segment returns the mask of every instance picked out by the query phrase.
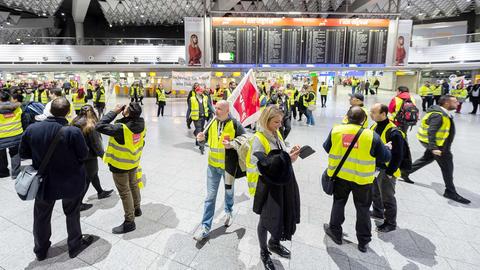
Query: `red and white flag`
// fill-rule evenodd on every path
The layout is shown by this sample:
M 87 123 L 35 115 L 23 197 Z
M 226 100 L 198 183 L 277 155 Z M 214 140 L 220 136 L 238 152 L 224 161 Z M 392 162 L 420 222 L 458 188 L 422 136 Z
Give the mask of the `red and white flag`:
M 253 74 L 253 70 L 251 68 L 245 76 L 237 86 L 228 99 L 230 106 L 230 111 L 231 115 L 241 123 L 244 127 L 254 123 L 259 119 L 261 111 L 260 110 L 260 103 L 259 99 L 260 93 L 257 88 L 255 79 Z

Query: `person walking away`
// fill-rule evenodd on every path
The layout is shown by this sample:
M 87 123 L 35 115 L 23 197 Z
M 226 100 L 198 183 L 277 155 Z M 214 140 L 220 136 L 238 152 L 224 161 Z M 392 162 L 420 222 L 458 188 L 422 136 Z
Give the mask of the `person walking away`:
M 95 109 L 97 109 L 99 118 L 100 117 L 103 117 L 106 104 L 106 100 L 105 89 L 102 82 L 100 81 L 96 86 L 96 87 L 93 94 L 93 102 Z
M 370 90 L 369 87 L 370 89 L 370 83 L 367 79 L 364 86 L 365 90 L 365 95 L 369 95 L 368 94 Z
M 380 83 L 378 79 L 376 78 L 373 85 L 375 89 L 375 94 L 378 94 L 378 89 L 380 85 Z
M 326 83 L 324 82 L 323 81 L 320 87 L 321 103 L 321 107 L 326 107 L 327 96 L 328 92 L 328 85 L 324 84 Z
M 419 92 L 420 97 L 421 95 L 422 101 L 422 108 L 423 112 L 426 112 L 427 108 L 431 106 L 433 103 L 433 93 L 429 83 L 428 80 L 425 84 L 420 87 Z
M 359 79 L 358 81 L 354 76 L 351 80 L 351 85 L 352 89 L 351 90 L 351 94 L 354 94 L 356 91 L 356 89 L 359 83 Z
M 414 96 L 410 94 L 408 87 L 402 86 L 398 86 L 395 97 L 391 99 L 388 108 L 390 115 L 390 120 L 405 134 L 407 134 L 408 129 L 413 126 L 417 124 L 419 114 L 418 110 Z
M 71 87 L 71 82 L 70 84 L 69 80 L 65 80 L 62 87 L 66 95 L 69 95 Z
M 458 104 L 458 105 L 455 112 L 457 113 L 461 113 L 461 110 L 463 102 L 465 101 L 468 95 L 468 93 L 467 89 L 461 87 L 460 83 L 457 87 L 451 90 L 451 95 L 457 98 Z
M 436 105 L 438 105 L 439 100 L 442 95 L 442 85 L 437 82 L 436 84 L 432 84 L 431 88 L 432 90 L 433 98 L 435 102 Z
M 315 124 L 314 115 L 313 117 L 313 112 L 315 109 L 316 101 L 316 97 L 315 90 L 310 86 L 308 86 L 306 95 L 303 100 L 303 104 L 305 108 L 306 108 L 305 113 L 307 120 L 307 126 L 314 126 Z
M 283 118 L 282 125 L 280 128 L 281 133 L 284 140 L 287 138 L 291 130 L 291 110 L 289 98 L 284 94 L 284 89 L 285 88 L 281 87 L 277 90 L 277 94 L 272 97 L 271 103 L 277 106 L 283 113 Z
M 384 222 L 377 227 L 377 231 L 386 233 L 396 229 L 397 209 L 397 205 L 395 195 L 395 191 L 396 179 L 401 176 L 400 169 L 401 162 L 404 158 L 404 145 L 405 135 L 388 118 L 388 106 L 378 103 L 371 108 L 371 118 L 375 122 L 370 129 L 380 136 L 382 143 L 386 144 L 390 141 L 392 145 L 391 154 L 391 158 L 389 162 L 376 163 L 376 171 L 379 172 L 373 183 L 372 196 L 373 208 L 372 217 L 378 218 Z
M 111 196 L 113 190 L 104 190 L 101 186 L 98 174 L 99 169 L 98 166 L 98 161 L 97 157 L 103 157 L 104 152 L 101 135 L 95 129 L 98 119 L 92 106 L 88 104 L 81 108 L 80 112 L 72 121 L 71 125 L 77 127 L 81 130 L 87 145 L 89 151 L 87 157 L 84 162 L 86 177 L 86 185 L 84 193 L 82 197 L 82 201 L 86 194 L 91 183 L 96 190 L 98 199 L 103 199 Z M 81 203 L 80 211 L 84 211 L 90 209 L 93 205 L 91 204 Z
M 245 176 L 241 171 L 238 161 L 238 156 L 233 143 L 236 138 L 245 134 L 245 130 L 239 122 L 229 116 L 229 102 L 222 100 L 215 104 L 216 113 L 215 118 L 207 131 L 197 133 L 197 139 L 200 143 L 207 140 L 210 147 L 208 157 L 207 180 L 207 194 L 204 205 L 204 209 L 201 227 L 194 237 L 195 241 L 201 241 L 208 237 L 211 228 L 215 210 L 215 204 L 221 178 L 223 177 L 225 189 L 224 207 L 225 211 L 224 225 L 227 227 L 232 226 L 233 218 L 232 214 L 234 202 L 234 184 L 235 178 L 239 178 Z
M 191 129 L 191 123 L 193 122 L 191 118 L 190 117 L 191 107 L 190 100 L 191 102 L 191 97 L 195 95 L 195 90 L 198 86 L 199 88 L 199 83 L 195 82 L 193 86 L 192 85 L 192 90 L 190 90 L 187 96 L 187 103 L 186 120 L 187 128 L 190 129 Z
M 472 112 L 469 113 L 472 114 L 476 114 L 477 112 L 478 107 L 480 103 L 480 80 L 478 80 L 475 82 L 477 83 L 472 86 L 472 90 L 469 92 L 469 96 L 470 100 L 472 103 L 473 108 Z
M 368 119 L 369 112 L 367 108 L 365 107 L 364 102 L 364 97 L 362 93 L 361 92 L 357 92 L 353 95 L 349 94 L 350 97 L 349 102 L 351 106 L 350 108 L 354 107 L 352 106 L 357 106 L 361 108 L 364 112 L 366 117 L 365 116 L 365 121 L 362 126 L 364 128 L 368 128 L 369 124 Z M 343 124 L 348 124 L 348 110 L 347 113 L 344 117 L 342 121 Z
M 350 193 L 353 193 L 353 198 L 356 211 L 356 233 L 358 241 L 358 250 L 366 253 L 368 244 L 371 240 L 371 224 L 369 212 L 370 205 L 372 204 L 372 184 L 374 180 L 375 168 L 376 162 L 381 163 L 388 162 L 391 156 L 390 151 L 382 142 L 379 136 L 371 130 L 362 128 L 362 125 L 365 121 L 366 116 L 364 111 L 358 106 L 353 106 L 347 113 L 348 119 L 348 123 L 343 125 L 336 125 L 331 131 L 323 145 L 326 152 L 329 153 L 327 174 L 331 177 L 347 150 L 356 135 L 359 134 L 358 140 L 352 148 L 348 157 L 336 176 L 334 184 L 333 203 L 329 224 L 324 224 L 325 233 L 338 245 L 342 245 L 342 225 L 345 219 L 345 207 Z
M 266 270 L 276 269 L 270 257 L 271 251 L 285 258 L 290 258 L 291 252 L 279 241 L 290 241 L 296 230 L 296 224 L 300 224 L 300 198 L 298 186 L 291 163 L 296 161 L 300 152 L 300 148 L 297 144 L 287 153 L 287 148 L 279 130 L 284 117 L 282 110 L 275 106 L 270 106 L 263 111 L 259 119 L 259 127 L 253 138 L 252 144 L 247 154 L 247 179 L 250 195 L 254 196 L 253 211 L 260 216 L 257 228 L 257 233 L 260 246 L 260 257 Z M 271 238 L 267 241 L 268 232 Z
M 193 122 L 195 127 L 194 134 L 195 138 L 203 130 L 206 121 L 209 117 L 209 101 L 208 96 L 204 94 L 204 89 L 199 86 L 195 90 L 195 94 L 190 99 L 190 118 Z M 196 138 L 196 146 L 199 146 L 199 149 L 202 155 L 204 154 L 204 144 L 199 142 Z
M 80 112 L 80 109 L 85 105 L 87 104 L 87 98 L 86 96 L 83 88 L 79 88 L 76 93 L 73 94 L 72 97 L 73 106 L 76 114 L 77 116 Z
M 158 106 L 157 116 L 158 118 L 161 113 L 162 118 L 164 115 L 164 108 L 166 105 L 166 95 L 172 94 L 171 93 L 171 91 L 166 91 L 162 84 L 158 84 L 155 91 L 156 93 L 156 98 L 157 102 L 156 102 Z
M 33 224 L 34 250 L 37 260 L 41 261 L 46 259 L 48 251 L 51 245 L 50 239 L 51 233 L 51 217 L 56 200 L 62 200 L 63 211 L 66 217 L 66 222 L 68 237 L 67 241 L 69 257 L 74 258 L 93 242 L 93 235 L 82 235 L 80 220 L 80 207 L 85 187 L 85 170 L 83 162 L 87 156 L 88 149 L 81 132 L 78 128 L 68 126 L 65 117 L 70 110 L 70 105 L 67 99 L 62 97 L 52 101 L 51 108 L 51 116 L 44 121 L 31 124 L 25 131 L 21 139 L 19 151 L 21 159 L 32 159 L 33 167 L 38 170 L 49 149 L 50 145 L 56 136 L 60 136 L 57 144 L 42 176 L 44 180 L 41 184 L 34 202 Z
M 11 176 L 14 181 L 20 172 L 21 159 L 19 153 L 19 147 L 24 128 L 22 120 L 23 112 L 21 106 L 21 100 L 13 100 L 7 91 L 1 91 L 0 94 L 0 178 L 8 177 Z M 11 159 L 11 171 L 9 171 L 8 167 L 7 148 Z M 17 98 L 21 98 L 22 96 L 17 94 Z
M 127 233 L 136 229 L 135 218 L 141 216 L 142 212 L 140 206 L 141 202 L 141 198 L 136 175 L 144 146 L 144 140 L 146 132 L 145 121 L 141 117 L 142 109 L 139 103 L 132 102 L 128 105 L 117 105 L 114 110 L 109 112 L 97 123 L 96 128 L 97 131 L 110 137 L 109 142 L 103 160 L 108 166 L 113 175 L 113 179 L 122 202 L 124 213 L 124 222 L 120 225 L 112 229 L 112 233 L 117 234 Z M 113 124 L 110 123 L 121 113 L 124 116 Z
M 414 183 L 409 177 L 409 175 L 431 163 L 435 160 L 440 167 L 445 185 L 444 197 L 458 202 L 464 204 L 469 204 L 471 201 L 461 196 L 457 192 L 453 182 L 453 170 L 454 166 L 451 148 L 455 135 L 456 130 L 452 115 L 448 112 L 456 109 L 458 105 L 457 99 L 453 96 L 449 95 L 445 95 L 440 98 L 439 105 L 435 105 L 431 107 L 423 118 L 417 134 L 417 138 L 425 148 L 424 154 L 412 164 L 412 169 L 407 172 L 402 172 L 402 178 L 409 183 Z
M 308 86 L 304 85 L 300 91 L 299 95 L 297 97 L 297 105 L 299 117 L 298 121 L 301 122 L 302 120 L 302 115 L 306 115 L 304 116 L 307 117 L 306 112 L 305 102 L 304 101 L 307 95 L 307 90 Z

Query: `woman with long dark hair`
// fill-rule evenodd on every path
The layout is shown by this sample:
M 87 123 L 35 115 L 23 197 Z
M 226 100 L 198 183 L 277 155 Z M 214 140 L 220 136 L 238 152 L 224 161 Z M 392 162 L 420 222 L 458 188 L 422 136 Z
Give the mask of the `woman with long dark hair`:
M 80 128 L 84 137 L 89 150 L 88 156 L 84 163 L 86 172 L 86 177 L 87 185 L 83 196 L 85 196 L 91 182 L 97 192 L 98 199 L 103 199 L 111 196 L 113 190 L 105 190 L 101 187 L 98 175 L 98 161 L 97 157 L 103 157 L 104 153 L 101 136 L 95 129 L 95 127 L 98 121 L 98 118 L 92 106 L 87 104 L 81 107 L 71 124 L 72 125 Z M 86 210 L 92 207 L 92 204 L 86 204 L 82 203 L 81 207 L 81 211 Z

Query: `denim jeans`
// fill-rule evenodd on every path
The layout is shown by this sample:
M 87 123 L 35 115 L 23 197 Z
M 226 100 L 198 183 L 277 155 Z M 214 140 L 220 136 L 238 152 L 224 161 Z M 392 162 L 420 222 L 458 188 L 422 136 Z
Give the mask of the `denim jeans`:
M 224 207 L 226 213 L 231 213 L 233 209 L 234 199 L 234 191 L 233 182 L 234 178 L 227 173 L 222 169 L 214 167 L 209 165 L 207 171 L 207 196 L 205 200 L 204 208 L 204 212 L 202 221 L 202 225 L 208 230 L 210 231 L 214 215 L 216 199 L 219 187 L 219 184 L 222 177 L 223 176 L 225 184 L 225 209 Z
M 305 113 L 307 117 L 307 125 L 309 124 L 311 125 L 315 125 L 314 117 L 313 116 L 313 112 L 311 110 L 307 109 L 306 109 Z

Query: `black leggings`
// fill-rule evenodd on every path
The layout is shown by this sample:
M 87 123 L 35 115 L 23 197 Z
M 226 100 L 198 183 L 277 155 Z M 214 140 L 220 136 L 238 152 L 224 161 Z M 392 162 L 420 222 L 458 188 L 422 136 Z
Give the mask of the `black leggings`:
M 82 197 L 82 202 L 89 187 L 90 182 L 93 186 L 97 192 L 99 194 L 104 191 L 100 184 L 100 181 L 98 175 L 98 161 L 95 157 L 95 159 L 90 159 L 86 160 L 84 164 L 86 173 L 86 187 L 84 193 Z
M 161 102 L 161 100 L 158 104 L 158 108 L 157 115 L 158 118 L 161 113 L 162 118 L 164 116 L 164 112 L 165 102 Z
M 257 233 L 261 251 L 266 251 L 268 250 L 267 241 L 267 229 L 263 223 L 262 220 L 262 218 L 260 218 L 259 221 L 257 228 Z M 269 242 L 272 243 L 278 244 L 279 242 L 280 241 L 276 239 L 272 236 L 271 235 Z

